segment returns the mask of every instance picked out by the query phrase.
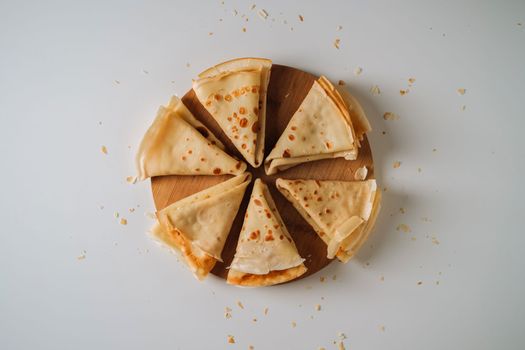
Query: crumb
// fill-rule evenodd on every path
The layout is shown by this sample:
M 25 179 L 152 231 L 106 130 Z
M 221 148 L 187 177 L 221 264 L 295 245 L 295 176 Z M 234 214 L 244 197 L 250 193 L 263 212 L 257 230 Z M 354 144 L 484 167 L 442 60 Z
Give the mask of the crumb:
M 244 307 L 241 301 L 237 301 L 237 304 L 240 309 L 244 309 Z
M 253 322 L 257 322 L 257 318 L 253 318 L 252 320 Z
M 345 347 L 343 342 L 341 340 L 338 345 L 338 350 L 345 350 Z
M 122 225 L 127 225 L 128 221 L 127 223 L 127 219 L 123 218 L 121 218 L 120 223 Z
M 250 350 L 254 350 L 254 346 L 250 345 L 249 345 L 248 349 Z
M 231 314 L 232 309 L 229 307 L 225 307 L 225 311 L 224 316 L 226 319 L 231 319 L 232 315 Z
M 392 121 L 398 120 L 400 119 L 399 115 L 396 114 L 392 112 L 385 112 L 383 116 L 384 121 L 385 120 Z
M 269 310 L 268 306 L 267 308 L 266 306 L 264 310 L 264 315 L 267 315 Z
M 258 12 L 259 17 L 265 20 L 267 19 L 268 15 L 268 14 L 265 9 L 260 9 Z
M 231 344 L 234 344 L 235 342 L 234 336 L 232 335 L 228 335 L 227 338 L 227 342 Z
M 130 213 L 133 213 L 135 210 L 135 208 L 130 208 L 128 209 Z
M 380 281 L 383 282 L 384 282 L 385 279 L 383 275 L 381 276 L 380 277 Z
M 464 88 L 458 88 L 457 90 L 458 94 L 463 95 L 466 93 L 466 89 Z
M 304 21 L 304 17 L 302 15 L 298 15 L 300 21 L 303 22 Z
M 254 10 L 256 8 L 256 4 L 252 4 L 254 5 L 251 5 L 250 10 Z
M 336 49 L 339 49 L 340 47 L 340 39 L 338 38 L 336 38 L 333 44 Z
M 381 92 L 379 87 L 377 85 L 373 85 L 370 89 L 370 91 L 372 94 L 372 95 L 376 96 L 380 95 Z
M 357 169 L 356 170 L 354 174 L 354 179 L 360 181 L 365 180 L 367 176 L 368 170 L 366 166 L 363 166 Z
M 325 350 L 327 349 L 323 347 L 319 347 L 318 350 Z
M 102 153 L 107 155 L 108 154 L 108 150 L 107 150 L 106 146 L 102 145 L 104 146 L 101 146 L 101 151 Z
M 406 212 L 406 210 L 402 207 L 400 207 L 399 210 L 401 214 L 405 214 Z
M 186 67 L 189 68 L 191 67 L 191 65 L 188 61 L 188 63 L 186 63 Z
M 325 277 L 323 276 L 322 276 L 319 278 L 321 283 L 323 283 L 325 281 Z
M 403 231 L 405 233 L 409 233 L 411 232 L 411 228 L 408 225 L 404 224 L 399 224 L 396 228 L 397 231 Z
M 120 81 L 118 80 L 114 80 L 115 84 L 120 84 Z
M 291 323 L 292 328 L 295 328 L 297 324 L 295 323 L 297 322 L 293 321 Z
M 418 285 L 422 285 L 423 282 L 422 281 L 418 281 L 417 284 Z
M 379 330 L 383 332 L 385 331 L 385 326 L 384 325 L 380 325 L 379 327 L 378 325 Z
M 77 256 L 77 260 L 84 260 L 86 257 L 85 250 L 81 255 Z
M 382 135 L 386 135 L 386 131 L 382 131 Z
M 412 237 L 411 238 L 412 241 L 416 241 L 417 238 L 414 236 Z
M 342 80 L 339 80 L 338 83 L 339 86 L 344 86 L 345 84 L 346 83 Z
M 408 81 L 409 85 L 411 85 L 415 83 L 416 79 L 414 78 L 409 78 Z
M 393 168 L 396 169 L 400 167 L 401 165 L 401 161 L 394 161 L 392 165 Z
M 346 333 L 340 332 L 339 331 L 338 336 L 341 340 L 347 339 L 347 336 L 344 334 Z
M 146 211 L 144 215 L 149 218 L 155 220 L 157 219 L 157 215 L 156 217 L 155 213 L 147 212 Z
M 399 92 L 401 96 L 403 96 L 407 94 L 408 94 L 409 90 L 408 89 L 404 90 L 402 88 Z
M 432 243 L 436 245 L 439 245 L 440 243 L 435 236 L 432 236 Z
M 360 67 L 356 67 L 354 71 L 354 75 L 358 76 L 362 73 L 363 69 Z
M 315 310 L 318 311 L 322 310 L 321 309 L 321 305 L 319 304 L 318 304 L 315 306 Z
M 145 74 L 149 74 L 149 71 L 148 71 L 144 69 L 141 71 Z
M 232 12 L 234 16 L 237 16 L 238 15 L 238 11 L 235 9 L 233 9 Z
M 211 36 L 215 33 L 212 32 L 209 32 L 208 35 Z
M 337 31 L 339 31 L 343 29 L 344 28 L 340 25 L 337 26 Z
M 137 177 L 133 176 L 127 176 L 126 179 L 127 182 L 133 184 L 135 184 L 137 180 Z
M 115 218 L 119 218 L 119 213 L 117 212 L 115 212 L 114 215 Z
M 248 31 L 247 30 L 246 27 L 243 27 L 242 30 L 244 32 Z

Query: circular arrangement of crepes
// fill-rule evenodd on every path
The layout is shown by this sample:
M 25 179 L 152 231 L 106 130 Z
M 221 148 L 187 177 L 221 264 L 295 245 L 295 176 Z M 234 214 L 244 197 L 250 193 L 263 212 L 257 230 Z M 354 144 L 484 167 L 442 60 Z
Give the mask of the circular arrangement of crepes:
M 201 281 L 211 272 L 224 278 L 231 285 L 258 287 L 284 283 L 315 272 L 334 259 L 346 263 L 353 257 L 369 236 L 380 208 L 381 193 L 373 176 L 373 164 L 366 134 L 371 128 L 363 110 L 355 98 L 340 86 L 335 86 L 325 77 L 318 78 L 290 67 L 275 65 L 268 58 L 241 58 L 222 63 L 204 71 L 193 82 L 193 89 L 181 99 L 173 96 L 168 105 L 159 109 L 157 116 L 142 139 L 136 159 L 139 180 L 151 178 L 158 220 L 151 231 L 158 240 L 180 252 L 191 271 Z M 232 250 L 226 259 L 224 250 Z

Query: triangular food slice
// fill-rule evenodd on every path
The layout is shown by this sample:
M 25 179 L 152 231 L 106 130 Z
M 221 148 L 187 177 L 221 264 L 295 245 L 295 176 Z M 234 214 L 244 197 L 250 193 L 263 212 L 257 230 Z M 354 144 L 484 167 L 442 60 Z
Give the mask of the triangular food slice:
M 238 242 L 234 259 L 231 264 L 227 279 L 227 283 L 236 285 L 257 287 L 272 285 L 289 281 L 295 279 L 307 271 L 303 263 L 304 259 L 300 256 L 294 243 L 278 211 L 266 185 L 261 180 L 257 178 L 252 192 Z
M 233 222 L 236 216 L 246 189 L 251 180 L 251 174 L 244 173 L 178 201 L 161 210 L 157 214 L 161 227 L 153 230 L 154 235 L 169 246 L 180 251 L 194 274 L 199 279 L 203 279 L 211 270 L 217 261 L 222 261 L 221 256 L 222 251 Z
M 294 180 L 278 179 L 276 183 L 278 190 L 287 198 L 303 217 L 314 229 L 327 245 L 327 258 L 337 258 L 345 263 L 353 256 L 366 240 L 374 224 L 380 208 L 381 191 L 377 187 L 376 180 L 356 181 L 329 181 L 307 180 Z
M 294 114 L 271 152 L 265 161 L 265 172 L 270 175 L 302 163 L 329 158 L 343 157 L 349 161 L 357 158 L 359 144 L 347 106 L 338 92 L 326 78 L 322 77 L 313 83 L 312 87 L 298 109 Z
M 205 107 L 242 155 L 252 166 L 257 167 L 262 164 L 264 153 L 264 136 L 266 120 L 266 98 L 271 66 L 271 61 L 264 59 L 246 58 L 226 62 L 211 68 L 200 74 L 198 79 L 193 83 L 193 88 L 199 101 Z
M 139 180 L 143 180 L 150 177 L 165 175 L 208 175 L 231 174 L 242 174 L 246 169 L 246 164 L 230 156 L 224 151 L 224 147 L 208 128 L 198 121 L 185 106 L 181 100 L 174 96 L 167 107 L 160 107 L 157 116 L 143 138 L 136 157 L 136 161 Z

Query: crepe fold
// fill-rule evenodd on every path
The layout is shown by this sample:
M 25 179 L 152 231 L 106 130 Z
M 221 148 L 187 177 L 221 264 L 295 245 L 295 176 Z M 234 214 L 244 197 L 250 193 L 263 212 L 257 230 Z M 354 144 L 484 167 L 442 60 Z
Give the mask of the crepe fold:
M 226 283 L 244 286 L 266 286 L 285 282 L 296 278 L 306 272 L 306 268 L 303 264 L 304 260 L 299 254 L 294 242 L 287 229 L 278 211 L 267 187 L 261 180 L 257 179 L 254 184 L 244 221 L 240 234 L 234 258 L 231 264 Z
M 307 180 L 293 180 L 277 179 L 276 184 L 278 189 L 292 204 L 306 221 L 311 225 L 320 237 L 327 245 L 327 257 L 332 258 L 336 257 L 344 263 L 351 259 L 367 239 L 373 227 L 380 208 L 381 192 L 377 187 L 376 180 L 356 181 L 329 181 Z
M 254 168 L 262 165 L 264 154 L 264 139 L 266 124 L 266 106 L 267 90 L 272 65 L 271 60 L 259 58 L 242 58 L 229 61 L 210 68 L 200 74 L 198 79 L 193 82 L 193 88 L 198 99 L 215 120 L 242 155 Z
M 370 131 L 370 126 L 361 107 L 348 92 L 345 100 L 332 84 L 323 76 L 314 82 L 308 94 L 290 120 L 287 126 L 274 147 L 265 161 L 265 172 L 270 175 L 302 163 L 323 159 L 342 157 L 348 160 L 353 160 L 357 158 L 359 148 L 366 132 Z
M 213 135 L 211 131 L 193 116 L 180 99 L 174 96 L 167 107 L 160 107 L 156 118 L 143 137 L 136 156 L 136 164 L 139 181 L 151 177 L 165 175 L 203 175 L 242 174 L 246 169 L 246 164 L 227 154 L 224 150 L 224 145 Z
M 188 265 L 198 279 L 203 279 L 211 270 L 217 261 L 222 261 L 221 256 L 222 251 L 233 222 L 236 216 L 246 189 L 251 180 L 251 174 L 244 173 L 178 201 L 161 210 L 157 214 L 159 225 L 153 231 L 154 235 L 167 245 L 180 250 Z

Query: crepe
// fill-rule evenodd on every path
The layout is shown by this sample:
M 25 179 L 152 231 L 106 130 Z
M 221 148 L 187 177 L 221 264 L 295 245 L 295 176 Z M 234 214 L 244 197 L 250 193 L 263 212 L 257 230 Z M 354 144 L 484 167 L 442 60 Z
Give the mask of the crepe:
M 276 184 L 279 191 L 287 198 L 303 217 L 314 229 L 320 237 L 327 245 L 327 257 L 333 259 L 336 255 L 339 260 L 346 262 L 354 255 L 366 240 L 374 224 L 380 208 L 381 192 L 378 188 L 375 180 L 357 181 L 329 181 L 307 180 L 293 180 L 277 179 Z
M 265 161 L 265 170 L 268 175 L 274 174 L 281 170 L 287 169 L 301 163 L 328 158 L 344 157 L 345 159 L 352 160 L 357 158 L 360 142 L 363 138 L 364 132 L 369 129 L 369 124 L 364 125 L 365 117 L 359 105 L 351 106 L 359 126 L 359 134 L 356 133 L 348 106 L 333 85 L 325 77 L 321 77 L 313 83 L 312 87 L 298 109 L 294 114 L 271 152 Z
M 235 255 L 230 267 L 227 279 L 228 284 L 247 286 L 266 286 L 293 280 L 307 271 L 303 263 L 304 259 L 300 257 L 294 242 L 285 226 L 266 185 L 258 178 L 254 184 L 244 221 L 239 237 Z
M 155 236 L 168 245 L 181 251 L 189 266 L 198 279 L 203 279 L 213 267 L 216 261 L 222 261 L 221 256 L 222 251 L 233 222 L 236 216 L 246 189 L 251 180 L 251 174 L 244 173 L 178 201 L 156 213 L 162 230 L 154 230 Z
M 208 175 L 231 174 L 242 174 L 246 169 L 246 164 L 228 155 L 224 150 L 224 145 L 202 123 L 198 121 L 177 97 L 173 97 L 167 107 L 160 107 L 157 116 L 143 138 L 136 156 L 136 161 L 139 181 L 150 177 L 164 175 Z
M 198 78 L 193 84 L 193 88 L 199 101 L 209 112 L 242 155 L 252 166 L 257 167 L 262 164 L 264 153 L 264 139 L 266 123 L 266 98 L 271 66 L 271 60 L 256 58 L 243 58 L 222 63 L 201 73 Z

